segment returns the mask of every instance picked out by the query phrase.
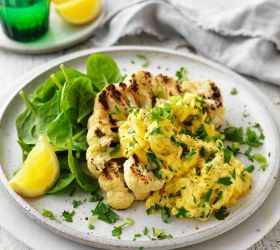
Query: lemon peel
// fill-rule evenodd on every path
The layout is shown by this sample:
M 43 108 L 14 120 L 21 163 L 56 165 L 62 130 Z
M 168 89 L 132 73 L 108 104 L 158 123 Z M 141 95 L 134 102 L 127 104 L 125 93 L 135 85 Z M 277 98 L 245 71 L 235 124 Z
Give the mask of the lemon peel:
M 102 10 L 102 7 L 101 0 L 70 0 L 72 1 L 63 2 L 60 4 L 55 5 L 55 8 L 58 14 L 67 22 L 71 24 L 78 25 L 83 25 L 95 20 L 100 14 Z
M 44 136 L 40 136 L 38 141 L 34 148 L 32 149 L 23 165 L 14 177 L 10 180 L 8 184 L 18 193 L 26 197 L 36 197 L 44 194 L 57 182 L 60 172 L 60 168 L 58 159 L 51 145 Z

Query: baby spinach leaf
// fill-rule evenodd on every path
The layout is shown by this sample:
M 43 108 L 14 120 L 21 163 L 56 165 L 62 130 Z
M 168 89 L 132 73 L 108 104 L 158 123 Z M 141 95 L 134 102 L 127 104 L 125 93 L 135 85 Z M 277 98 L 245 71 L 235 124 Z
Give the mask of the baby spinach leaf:
M 38 109 L 38 111 L 36 117 L 36 125 L 37 133 L 41 135 L 47 136 L 47 131 L 48 127 L 56 118 L 59 115 L 60 111 L 60 99 L 61 93 L 60 91 L 56 91 L 53 97 L 48 101 L 41 105 Z
M 57 86 L 51 77 L 45 82 L 36 89 L 34 98 L 44 103 L 51 99 L 54 95 L 56 91 L 58 88 Z M 69 79 L 76 78 L 82 76 L 84 76 L 84 74 L 74 69 L 66 69 L 67 74 L 69 78 Z M 61 85 L 62 86 L 63 86 L 65 82 L 65 78 L 63 72 L 61 71 L 58 72 L 54 74 L 55 77 Z
M 32 149 L 33 147 L 30 145 L 25 144 L 23 141 L 19 140 L 17 141 L 20 146 L 22 150 L 22 159 L 24 162 L 27 157 L 29 153 Z
M 86 77 L 81 77 L 71 80 L 67 81 L 63 88 L 61 100 L 61 110 L 65 112 L 72 124 L 80 123 L 84 120 L 86 125 L 88 116 L 92 113 L 94 101 L 96 94 L 93 90 L 92 84 L 90 79 Z
M 91 79 L 95 87 L 98 91 L 102 90 L 108 83 L 116 83 L 120 81 L 121 79 L 121 75 L 118 67 L 116 63 L 113 58 L 105 54 L 92 54 L 92 55 L 88 57 L 86 64 L 87 74 Z
M 37 110 L 40 104 L 35 104 L 30 101 L 27 97 L 24 91 L 21 91 L 20 94 L 25 103 L 27 108 L 16 118 L 16 126 L 18 137 L 20 140 L 26 144 L 36 144 L 38 138 L 38 134 L 36 128 L 36 118 Z
M 31 112 L 31 111 L 27 109 L 17 117 L 16 122 L 16 126 L 18 137 L 23 143 L 28 144 L 36 144 L 36 143 L 38 139 L 38 134 L 36 128 L 36 115 Z
M 48 127 L 47 131 L 47 135 L 53 145 L 63 148 L 66 150 L 67 148 L 67 139 L 72 137 L 73 135 L 72 129 L 72 125 L 65 114 L 63 112 L 61 113 L 60 113 L 54 121 L 52 121 Z
M 55 186 L 50 190 L 47 192 L 50 194 L 56 193 L 64 189 L 70 185 L 75 178 L 74 174 L 72 173 L 60 173 L 59 179 L 58 180 Z
M 70 140 L 67 140 L 68 152 L 68 164 L 71 171 L 74 175 L 79 186 L 84 190 L 90 192 L 96 191 L 99 187 L 98 182 L 96 179 L 93 179 L 86 174 L 82 169 L 79 163 L 75 158 L 73 155 L 72 148 L 72 146 Z

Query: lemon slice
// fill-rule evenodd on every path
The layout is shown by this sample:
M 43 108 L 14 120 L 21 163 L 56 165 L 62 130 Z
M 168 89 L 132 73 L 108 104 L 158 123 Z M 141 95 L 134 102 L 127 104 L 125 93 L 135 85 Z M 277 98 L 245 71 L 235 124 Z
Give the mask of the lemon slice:
M 101 6 L 101 0 L 72 0 L 70 1 L 64 2 L 60 4 L 56 5 L 55 9 L 62 18 L 66 21 L 72 24 L 76 25 L 80 25 L 88 23 L 94 20 L 98 17 L 101 12 L 102 7 Z
M 24 196 L 29 197 L 34 197 L 39 196 L 47 192 L 56 182 L 59 176 L 60 170 L 59 163 L 56 155 L 50 143 L 42 136 L 40 136 L 39 140 L 28 156 L 22 167 L 13 178 L 9 181 L 9 185 L 18 193 Z

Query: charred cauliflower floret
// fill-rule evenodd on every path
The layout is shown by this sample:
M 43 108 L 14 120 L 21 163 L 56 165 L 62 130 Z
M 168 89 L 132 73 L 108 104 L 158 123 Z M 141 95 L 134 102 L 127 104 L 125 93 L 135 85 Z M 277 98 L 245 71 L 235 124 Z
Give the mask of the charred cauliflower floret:
M 126 183 L 130 190 L 132 190 L 136 200 L 144 200 L 150 195 L 151 191 L 156 191 L 162 188 L 165 182 L 159 179 L 154 175 L 152 171 L 147 171 L 147 170 L 138 160 L 136 156 L 131 156 L 124 164 L 124 178 Z
M 103 170 L 112 159 L 122 158 L 123 156 L 122 152 L 123 151 L 119 150 L 119 144 L 115 147 L 110 147 L 111 142 L 112 138 L 105 136 L 99 139 L 95 137 L 94 140 L 93 140 L 86 153 L 87 162 L 88 168 L 90 172 L 93 176 L 97 178 Z
M 123 175 L 119 170 L 120 166 L 118 166 L 116 162 L 110 162 L 107 167 L 103 170 L 98 179 L 99 184 L 102 189 L 107 192 L 107 201 L 108 205 L 115 209 L 125 209 L 129 207 L 130 207 L 134 200 L 134 196 L 125 185 L 124 181 L 124 177 Z
M 221 92 L 217 85 L 213 82 L 209 80 L 193 80 L 191 81 L 186 81 L 182 83 L 182 91 L 184 92 L 188 92 L 199 95 L 205 99 L 206 103 L 207 112 L 210 118 L 211 118 L 211 122 L 217 127 L 221 126 L 223 122 L 224 116 L 224 112 L 223 100 Z

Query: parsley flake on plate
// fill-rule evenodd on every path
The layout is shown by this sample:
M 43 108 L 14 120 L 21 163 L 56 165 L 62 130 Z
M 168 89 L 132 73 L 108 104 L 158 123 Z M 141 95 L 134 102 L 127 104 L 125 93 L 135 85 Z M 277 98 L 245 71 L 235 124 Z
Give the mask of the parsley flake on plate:
M 52 220 L 54 219 L 54 217 L 53 212 L 50 211 L 46 209 L 42 209 L 41 214 L 46 217 Z
M 119 239 L 120 239 L 120 235 L 121 237 L 123 227 L 128 226 L 129 226 L 133 225 L 134 221 L 129 217 L 126 218 L 127 222 L 120 225 L 116 227 L 112 230 L 112 236 L 114 236 L 118 238 Z
M 73 222 L 73 217 L 75 213 L 74 209 L 72 212 L 71 212 L 64 210 L 62 214 L 63 219 L 68 222 L 71 223 Z
M 72 204 L 73 208 L 77 208 L 82 202 L 83 201 L 77 200 L 73 200 Z
M 189 80 L 187 76 L 188 69 L 185 67 L 181 67 L 176 73 L 176 75 L 177 79 L 180 84 L 184 82 L 185 81 Z
M 112 224 L 116 222 L 116 221 L 121 217 L 117 214 L 105 204 L 101 201 L 97 204 L 97 205 L 95 209 L 91 211 L 92 213 L 92 215 L 96 215 L 98 219 L 110 224 Z

